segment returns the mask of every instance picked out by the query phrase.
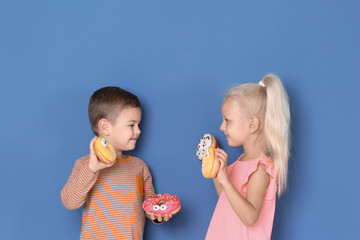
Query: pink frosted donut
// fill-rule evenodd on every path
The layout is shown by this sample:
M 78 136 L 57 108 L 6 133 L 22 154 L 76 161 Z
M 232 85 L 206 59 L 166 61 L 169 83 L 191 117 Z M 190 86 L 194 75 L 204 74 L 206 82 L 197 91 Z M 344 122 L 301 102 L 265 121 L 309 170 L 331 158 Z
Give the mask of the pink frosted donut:
M 154 213 L 155 215 L 176 214 L 181 208 L 180 201 L 178 197 L 174 195 L 164 193 L 162 194 L 158 194 L 145 200 L 142 206 L 145 212 L 149 214 Z

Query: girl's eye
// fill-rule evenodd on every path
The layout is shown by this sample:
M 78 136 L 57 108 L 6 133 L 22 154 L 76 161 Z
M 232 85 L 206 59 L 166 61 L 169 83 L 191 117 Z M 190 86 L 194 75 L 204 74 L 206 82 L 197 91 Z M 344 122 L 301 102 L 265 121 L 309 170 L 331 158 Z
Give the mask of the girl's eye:
M 160 207 L 158 205 L 154 205 L 156 206 L 153 206 L 153 210 L 155 210 L 156 211 L 160 209 Z

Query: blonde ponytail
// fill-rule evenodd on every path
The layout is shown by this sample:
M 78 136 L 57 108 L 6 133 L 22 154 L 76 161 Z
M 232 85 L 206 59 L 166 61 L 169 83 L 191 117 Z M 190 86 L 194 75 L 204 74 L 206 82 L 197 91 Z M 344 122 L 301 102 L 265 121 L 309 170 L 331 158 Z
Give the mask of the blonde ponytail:
M 269 155 L 272 159 L 278 182 L 278 196 L 280 196 L 286 188 L 287 179 L 288 163 L 290 148 L 290 113 L 288 96 L 280 80 L 276 75 L 268 74 L 262 79 L 260 83 L 250 83 L 240 85 L 229 90 L 225 97 L 240 97 L 242 101 L 251 115 L 256 115 L 260 120 L 260 131 L 257 139 L 264 154 Z
M 270 74 L 264 77 L 262 81 L 266 86 L 266 92 L 267 96 L 266 105 L 266 110 L 264 124 L 264 129 L 263 129 L 267 144 L 266 150 L 272 158 L 278 182 L 278 195 L 280 196 L 285 189 L 286 191 L 288 166 L 288 160 L 290 152 L 290 113 L 288 96 L 279 78 L 276 75 Z

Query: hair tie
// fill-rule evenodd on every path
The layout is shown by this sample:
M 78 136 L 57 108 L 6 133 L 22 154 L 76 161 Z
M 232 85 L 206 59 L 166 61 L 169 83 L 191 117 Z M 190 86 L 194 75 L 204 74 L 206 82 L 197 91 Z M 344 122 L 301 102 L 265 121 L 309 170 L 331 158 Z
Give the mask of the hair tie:
M 260 80 L 259 85 L 260 85 L 265 88 L 266 88 L 266 85 L 261 81 Z

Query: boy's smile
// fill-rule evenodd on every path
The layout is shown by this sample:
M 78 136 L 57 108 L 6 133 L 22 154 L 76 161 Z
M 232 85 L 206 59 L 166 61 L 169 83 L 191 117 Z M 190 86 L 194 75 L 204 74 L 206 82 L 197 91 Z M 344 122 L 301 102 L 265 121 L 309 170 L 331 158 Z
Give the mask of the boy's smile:
M 118 116 L 115 121 L 110 124 L 109 129 L 109 133 L 107 137 L 106 137 L 109 142 L 113 145 L 116 151 L 118 156 L 121 157 L 123 151 L 127 151 L 135 149 L 136 142 L 142 131 L 138 128 L 141 121 L 141 108 L 128 107 L 123 109 Z

